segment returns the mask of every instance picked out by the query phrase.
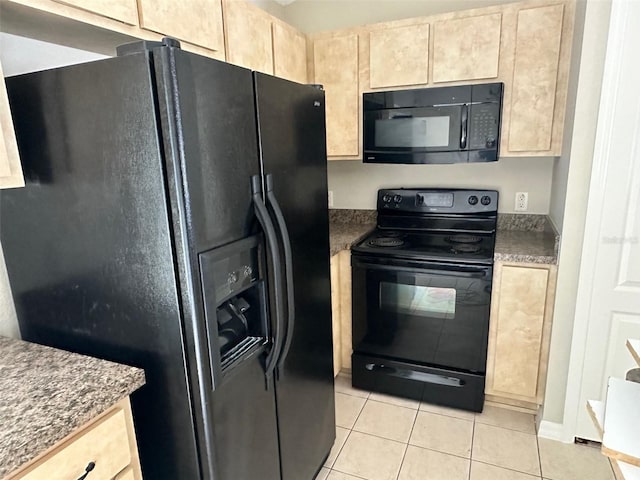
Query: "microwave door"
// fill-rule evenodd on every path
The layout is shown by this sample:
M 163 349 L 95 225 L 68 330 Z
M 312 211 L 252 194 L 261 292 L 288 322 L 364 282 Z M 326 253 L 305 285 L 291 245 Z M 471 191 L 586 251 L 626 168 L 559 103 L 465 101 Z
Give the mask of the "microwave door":
M 467 106 L 450 106 L 399 109 L 387 109 L 365 112 L 365 150 L 375 152 L 448 152 L 461 150 L 461 141 L 463 120 Z

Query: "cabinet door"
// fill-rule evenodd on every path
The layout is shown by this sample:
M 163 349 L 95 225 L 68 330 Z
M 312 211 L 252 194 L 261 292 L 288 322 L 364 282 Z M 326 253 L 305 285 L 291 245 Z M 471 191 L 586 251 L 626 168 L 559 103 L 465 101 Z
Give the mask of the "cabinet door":
M 513 76 L 507 149 L 512 152 L 525 151 L 529 152 L 550 151 L 552 143 L 555 105 L 557 92 L 556 87 L 559 66 L 564 6 L 559 4 L 549 6 L 526 9 L 518 12 L 516 35 L 515 60 Z
M 182 0 L 177 2 L 170 0 L 138 0 L 140 8 L 140 19 L 141 27 L 213 50 L 219 51 L 224 49 L 221 0 Z
M 126 469 L 117 476 L 116 476 L 114 480 L 137 480 L 133 470 L 132 468 L 126 468 Z
M 9 106 L 2 68 L 0 64 L 0 188 L 7 188 L 24 186 L 24 183 L 15 134 Z
M 127 418 L 124 410 L 119 409 L 109 416 L 93 425 L 65 444 L 36 468 L 21 476 L 19 480 L 35 480 L 61 478 L 78 478 L 84 473 L 86 466 L 91 462 L 96 463 L 91 475 L 100 478 L 112 478 L 130 464 L 132 460 L 127 430 Z
M 424 84 L 428 83 L 429 24 L 424 24 L 375 30 L 369 33 L 370 51 L 370 88 L 375 88 Z
M 307 64 L 306 39 L 303 34 L 290 27 L 277 23 L 273 23 L 273 53 L 274 75 L 293 81 L 305 84 L 307 83 Z
M 433 83 L 467 80 L 496 78 L 498 74 L 502 16 L 501 12 L 493 14 L 441 21 L 433 23 Z
M 358 38 L 356 34 L 337 37 L 318 39 L 314 42 L 314 61 L 315 83 L 324 85 L 326 100 L 327 155 L 340 157 L 349 156 L 357 157 L 359 153 L 359 99 L 358 76 Z
M 352 367 L 351 358 L 353 352 L 352 345 L 352 285 L 351 262 L 351 254 L 350 250 L 342 250 L 339 255 L 340 271 L 340 311 L 341 335 L 340 339 L 341 345 L 341 368 L 351 371 Z
M 341 368 L 341 330 L 340 279 L 340 253 L 332 256 L 330 260 L 331 301 L 332 311 L 332 329 L 334 377 L 337 376 Z
M 224 12 L 227 46 L 227 62 L 272 75 L 274 73 L 273 67 L 272 21 L 270 16 L 262 10 L 241 0 L 226 0 L 224 4 Z
M 548 340 L 551 320 L 550 313 L 553 282 L 551 282 L 549 267 L 536 268 L 506 265 L 497 265 L 494 276 L 487 367 L 487 382 L 486 393 L 493 395 L 534 403 L 541 403 L 546 371 Z
M 83 9 L 110 18 L 132 25 L 138 25 L 138 12 L 136 0 L 57 0 L 58 2 Z

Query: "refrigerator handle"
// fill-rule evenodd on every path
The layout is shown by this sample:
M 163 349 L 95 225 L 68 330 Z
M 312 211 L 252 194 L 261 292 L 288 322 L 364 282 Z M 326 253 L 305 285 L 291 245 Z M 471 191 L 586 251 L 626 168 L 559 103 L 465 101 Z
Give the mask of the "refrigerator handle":
M 273 179 L 271 174 L 266 174 L 266 195 L 268 203 L 272 210 L 282 239 L 285 263 L 285 274 L 287 297 L 287 321 L 286 334 L 283 348 L 279 358 L 276 372 L 278 376 L 282 376 L 284 363 L 290 349 L 293 337 L 295 318 L 295 302 L 293 274 L 292 248 L 289 234 L 283 214 L 278 202 L 273 191 Z
M 255 214 L 264 232 L 273 265 L 274 286 L 273 284 L 274 303 L 275 331 L 273 335 L 273 345 L 265 361 L 265 375 L 266 387 L 268 391 L 275 370 L 279 353 L 282 348 L 282 338 L 281 333 L 283 329 L 282 320 L 283 316 L 282 293 L 281 291 L 283 284 L 280 256 L 276 232 L 262 197 L 262 187 L 261 178 L 258 174 L 251 177 L 251 188 Z

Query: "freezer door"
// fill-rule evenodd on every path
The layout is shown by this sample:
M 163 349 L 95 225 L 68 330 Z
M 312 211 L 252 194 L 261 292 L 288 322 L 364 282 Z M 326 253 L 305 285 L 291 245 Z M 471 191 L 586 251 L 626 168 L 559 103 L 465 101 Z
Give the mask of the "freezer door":
M 249 279 L 249 290 L 235 289 L 243 280 L 244 267 L 254 269 L 248 250 L 231 246 L 241 244 L 257 230 L 250 179 L 260 173 L 252 73 L 245 69 L 172 48 L 162 47 L 154 50 L 154 55 L 172 220 L 176 248 L 182 254 L 178 259 L 179 282 L 185 319 L 185 337 L 203 477 L 209 479 L 276 480 L 280 478 L 274 389 L 266 390 L 264 370 L 264 356 L 251 349 L 231 375 L 223 375 L 225 342 L 234 342 L 232 337 L 217 334 L 217 328 L 206 328 L 205 299 L 209 308 L 210 326 L 219 319 L 225 324 L 225 309 L 242 309 L 245 302 L 251 306 L 250 313 L 258 313 L 261 286 Z M 236 322 L 235 335 L 262 338 L 259 324 L 242 327 Z M 224 298 L 224 281 L 234 294 L 229 298 Z M 220 280 L 221 270 L 225 273 L 226 277 Z
M 288 334 L 292 333 L 290 348 L 286 352 L 286 341 L 282 354 L 286 354 L 279 369 L 276 391 L 283 480 L 312 479 L 321 467 L 332 446 L 335 436 L 329 262 L 329 254 L 324 91 L 254 72 L 255 79 L 259 130 L 264 174 L 272 176 L 273 195 L 282 211 L 290 239 L 292 258 L 292 281 L 287 282 L 287 288 L 294 290 L 294 320 L 288 326 Z
M 132 395 L 133 414 L 144 478 L 200 479 L 182 334 L 181 311 L 177 284 L 161 147 L 156 120 L 155 95 L 148 53 L 132 55 L 8 78 L 7 85 L 27 187 L 1 191 L 1 240 L 23 339 L 143 368 L 147 384 Z

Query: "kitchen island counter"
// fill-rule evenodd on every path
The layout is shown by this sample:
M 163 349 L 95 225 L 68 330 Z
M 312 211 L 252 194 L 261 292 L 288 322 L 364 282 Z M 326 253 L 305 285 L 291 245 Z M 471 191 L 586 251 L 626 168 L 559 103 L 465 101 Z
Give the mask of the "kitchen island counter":
M 14 339 L 0 336 L 0 438 L 0 479 L 48 450 L 69 435 L 145 384 L 144 370 Z

